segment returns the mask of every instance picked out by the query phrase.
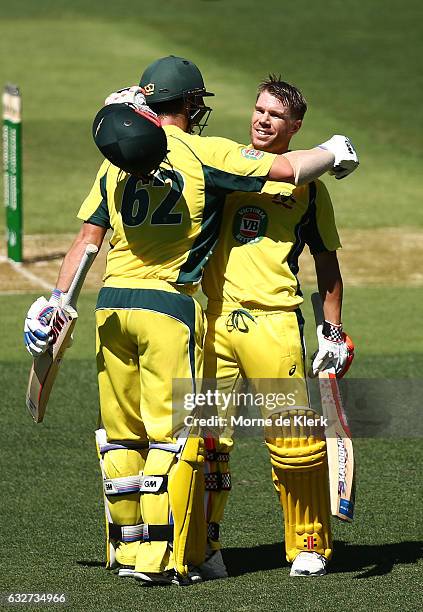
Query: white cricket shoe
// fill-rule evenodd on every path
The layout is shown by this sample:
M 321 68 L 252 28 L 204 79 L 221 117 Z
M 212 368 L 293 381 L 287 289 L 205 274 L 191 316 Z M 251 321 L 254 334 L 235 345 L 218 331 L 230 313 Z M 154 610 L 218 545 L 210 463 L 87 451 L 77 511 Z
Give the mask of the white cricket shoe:
M 188 586 L 193 584 L 197 584 L 203 581 L 203 579 L 198 568 L 194 567 L 189 567 L 188 575 L 187 577 L 183 577 L 175 573 L 174 577 L 171 583 L 178 586 Z
M 220 549 L 211 553 L 204 563 L 199 566 L 199 571 L 203 580 L 212 580 L 226 578 L 228 577 L 228 573 Z
M 194 583 L 198 583 L 203 581 L 203 578 L 199 569 L 200 568 L 194 567 L 189 567 L 188 576 L 188 582 L 192 584 Z
M 135 568 L 134 566 L 126 565 L 121 565 L 117 571 L 117 575 L 120 577 L 133 577 L 135 574 Z
M 290 572 L 290 576 L 321 576 L 326 574 L 327 559 L 321 554 L 314 552 L 300 552 L 294 560 Z
M 202 578 L 198 570 L 193 568 L 188 572 L 188 576 L 184 578 L 176 574 L 175 570 L 170 570 L 160 573 L 151 573 L 133 572 L 133 577 L 137 580 L 141 582 L 143 586 L 164 586 L 168 585 L 185 586 L 202 582 Z

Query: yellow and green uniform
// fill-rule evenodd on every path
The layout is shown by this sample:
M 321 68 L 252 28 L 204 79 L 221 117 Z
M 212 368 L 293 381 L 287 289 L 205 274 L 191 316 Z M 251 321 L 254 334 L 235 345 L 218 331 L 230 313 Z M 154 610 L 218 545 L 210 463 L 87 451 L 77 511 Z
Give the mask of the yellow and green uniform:
M 140 180 L 123 172 L 108 162 L 103 163 L 90 193 L 79 211 L 78 218 L 112 229 L 104 282 L 105 287 L 125 287 L 138 288 L 143 286 L 142 279 L 158 279 L 183 285 L 200 282 L 204 265 L 218 237 L 225 197 L 235 190 L 260 191 L 276 155 L 251 150 L 226 139 L 214 137 L 206 138 L 185 133 L 175 126 L 165 126 L 169 150 L 168 157 L 169 163 L 163 163 L 153 180 L 146 184 Z
M 330 198 L 325 185 L 320 181 L 315 181 L 308 185 L 298 187 L 284 183 L 267 182 L 261 194 L 252 193 L 246 194 L 234 193 L 227 198 L 224 210 L 220 239 L 205 270 L 202 287 L 209 300 L 208 311 L 217 315 L 221 304 L 238 303 L 260 309 L 295 310 L 303 302 L 297 278 L 299 256 L 307 244 L 312 254 L 339 249 L 340 245 Z
M 102 164 L 92 188 L 77 215 L 80 219 L 112 230 L 103 286 L 99 294 L 96 309 L 97 339 L 97 358 L 101 422 L 107 434 L 107 441 L 143 446 L 148 438 L 149 443 L 174 444 L 184 423 L 172 412 L 172 382 L 174 378 L 192 379 L 193 383 L 202 375 L 202 350 L 205 328 L 201 306 L 190 296 L 201 280 L 204 265 L 217 240 L 223 207 L 227 195 L 235 190 L 260 191 L 276 156 L 256 151 L 222 138 L 203 138 L 185 133 L 175 126 L 166 126 L 169 154 L 154 177 L 147 183 L 120 170 L 108 162 Z M 117 551 L 117 562 L 133 565 L 137 549 L 136 570 L 142 572 L 162 572 L 173 564 L 167 541 L 121 544 Z M 154 495 L 141 494 L 141 518 L 151 525 L 165 525 L 169 518 L 168 491 L 164 487 Z M 149 452 L 142 470 L 152 483 L 156 475 L 164 478 L 174 490 L 172 471 L 178 461 L 172 453 L 156 448 Z M 131 477 L 124 454 L 112 467 L 114 479 Z M 123 515 L 128 525 L 127 506 L 119 510 L 118 504 L 110 504 L 109 510 L 114 523 L 122 525 Z M 180 574 L 186 572 L 183 553 L 179 553 L 174 539 L 174 552 Z M 197 455 L 192 449 L 179 455 L 190 456 L 190 466 Z M 132 525 L 140 522 L 140 511 L 133 514 Z M 181 541 L 186 541 L 186 527 L 181 530 Z M 107 472 L 106 458 L 102 464 Z
M 256 391 L 269 390 L 270 379 L 282 379 L 295 388 L 297 410 L 309 410 L 306 386 L 300 379 L 304 379 L 304 355 L 302 338 L 303 320 L 299 307 L 303 300 L 297 276 L 299 256 L 307 244 L 312 255 L 327 251 L 334 251 L 340 247 L 331 200 L 323 182 L 316 181 L 298 188 L 288 184 L 266 183 L 260 194 L 234 193 L 227 198 L 223 216 L 221 235 L 205 270 L 202 287 L 208 299 L 207 316 L 208 326 L 204 355 L 204 379 L 217 379 L 218 388 L 226 393 L 236 388 L 240 378 L 253 379 Z M 285 535 L 287 558 L 291 561 L 305 545 L 327 556 L 331 554 L 328 507 L 326 503 L 326 463 L 324 442 L 309 450 L 315 439 L 321 440 L 321 432 L 313 431 L 305 436 L 303 431 L 289 437 L 276 432 L 265 433 L 272 460 L 274 482 L 280 494 L 286 516 Z M 209 495 L 209 521 L 219 524 L 228 493 L 223 491 Z M 323 486 L 323 494 L 316 501 L 305 483 L 312 476 Z M 217 449 L 226 451 L 232 447 L 232 438 L 227 433 L 217 444 Z M 297 525 L 291 521 L 292 509 L 286 505 L 288 500 L 297 500 Z M 229 466 L 222 464 L 221 470 L 226 473 Z M 310 518 L 304 528 L 305 514 Z M 299 448 L 296 456 L 291 447 Z M 311 514 L 317 502 L 316 515 Z M 286 490 L 293 481 L 294 489 Z

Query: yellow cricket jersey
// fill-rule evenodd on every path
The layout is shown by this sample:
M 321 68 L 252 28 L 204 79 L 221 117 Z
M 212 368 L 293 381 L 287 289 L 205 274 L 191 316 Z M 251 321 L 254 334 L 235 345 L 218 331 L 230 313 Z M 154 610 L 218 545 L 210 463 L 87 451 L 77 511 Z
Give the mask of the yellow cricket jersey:
M 203 268 L 217 240 L 226 195 L 234 191 L 261 191 L 276 155 L 257 151 L 224 138 L 190 135 L 175 126 L 165 126 L 169 150 L 167 159 L 148 184 L 105 161 L 102 165 L 90 192 L 81 207 L 77 217 L 85 221 L 112 229 L 112 233 L 104 278 L 105 286 L 137 288 L 143 279 L 158 279 L 179 284 L 199 283 Z
M 260 194 L 233 193 L 226 199 L 220 237 L 216 247 L 205 269 L 202 287 L 209 300 L 208 311 L 217 315 L 226 307 L 221 302 L 235 302 L 259 309 L 293 309 L 303 302 L 296 275 L 298 271 L 298 258 L 307 243 L 312 254 L 339 249 L 340 245 L 331 201 L 325 185 L 318 180 L 307 185 L 298 187 L 285 183 L 267 182 Z

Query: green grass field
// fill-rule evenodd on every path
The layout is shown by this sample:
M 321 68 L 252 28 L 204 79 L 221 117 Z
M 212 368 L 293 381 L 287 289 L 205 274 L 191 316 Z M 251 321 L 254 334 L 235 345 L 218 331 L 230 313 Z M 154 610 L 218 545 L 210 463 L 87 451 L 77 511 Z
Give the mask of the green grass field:
M 359 150 L 362 166 L 352 177 L 339 183 L 327 177 L 341 230 L 380 227 L 423 228 L 420 174 L 422 162 L 422 116 L 420 93 L 423 85 L 421 28 L 422 6 L 417 0 L 371 0 L 360 5 L 350 0 L 299 0 L 294 4 L 271 0 L 262 6 L 251 0 L 169 0 L 161 6 L 125 1 L 0 0 L 0 83 L 17 82 L 22 88 L 24 105 L 24 173 L 25 233 L 60 234 L 78 229 L 75 214 L 94 177 L 100 158 L 91 139 L 91 121 L 108 92 L 136 81 L 147 63 L 169 53 L 190 57 L 202 68 L 208 88 L 217 93 L 208 133 L 248 141 L 248 123 L 258 81 L 272 71 L 301 87 L 309 102 L 309 112 L 294 146 L 311 146 L 338 132 L 349 134 Z M 93 439 L 98 407 L 94 351 L 94 293 L 82 294 L 75 345 L 67 354 L 43 425 L 34 425 L 23 403 L 30 360 L 21 343 L 25 311 L 38 294 L 6 295 L 0 294 L 2 332 L 0 348 L 1 420 L 0 440 L 1 484 L 0 609 L 6 609 L 3 595 L 13 592 L 66 593 L 69 610 L 236 612 L 308 610 L 330 612 L 342 609 L 413 612 L 422 608 L 421 539 L 421 439 L 417 430 L 406 438 L 392 432 L 386 437 L 368 435 L 355 441 L 359 480 L 355 524 L 334 524 L 335 554 L 330 573 L 321 580 L 291 579 L 282 550 L 282 522 L 270 479 L 267 452 L 261 439 L 240 440 L 232 458 L 233 488 L 224 525 L 223 540 L 230 579 L 179 589 L 143 589 L 135 582 L 119 579 L 104 570 L 102 493 Z M 398 379 L 398 389 L 405 389 L 404 380 L 422 390 L 423 336 L 421 321 L 422 287 L 345 287 L 344 323 L 358 347 L 351 378 L 374 379 L 376 387 Z M 386 398 L 389 414 L 406 419 L 416 415 L 406 397 Z M 314 349 L 313 327 L 310 323 L 306 332 L 309 349 Z M 304 314 L 311 320 L 307 286 Z M 40 609 L 26 604 L 18 609 Z M 384 271 L 389 279 L 389 260 Z
M 227 512 L 223 536 L 230 579 L 181 589 L 144 589 L 131 581 L 119 579 L 104 570 L 102 495 L 92 432 L 95 426 L 97 411 L 95 376 L 93 318 L 95 294 L 84 294 L 80 303 L 80 319 L 74 346 L 68 353 L 52 395 L 45 423 L 36 426 L 24 407 L 24 393 L 30 360 L 21 345 L 21 325 L 28 305 L 35 295 L 0 296 L 4 325 L 1 359 L 2 416 L 1 455 L 3 467 L 1 521 L 4 535 L 0 565 L 1 592 L 65 592 L 72 610 L 137 610 L 143 608 L 163 612 L 190 610 L 220 612 L 282 610 L 334 610 L 349 606 L 357 610 L 418 610 L 421 599 L 421 550 L 420 493 L 421 438 L 399 438 L 394 432 L 389 439 L 374 437 L 357 439 L 355 443 L 359 480 L 356 519 L 352 526 L 335 523 L 335 560 L 330 574 L 322 580 L 291 579 L 281 548 L 282 531 L 280 513 L 271 485 L 267 452 L 260 438 L 240 440 L 232 458 L 234 486 Z M 417 377 L 423 362 L 422 340 L 415 337 L 411 355 L 405 351 L 399 336 L 380 335 L 377 345 L 365 341 L 372 333 L 359 314 L 350 331 L 361 335 L 362 348 L 354 366 L 354 377 Z M 357 313 L 362 300 L 368 298 L 376 308 L 384 294 L 383 290 L 354 289 L 349 291 L 348 304 L 351 313 Z M 416 307 L 410 325 L 417 329 L 419 320 L 417 307 L 422 298 L 422 290 L 407 291 L 407 300 Z M 406 417 L 412 415 L 405 402 L 397 407 Z M 386 317 L 394 316 L 398 303 L 393 303 L 386 313 Z M 374 383 L 384 385 L 379 378 Z
M 265 16 L 253 0 L 168 0 L 161 11 L 154 5 L 143 6 L 135 0 L 73 0 L 17 0 L 13 3 L 0 0 L 2 35 L 0 39 L 0 83 L 13 80 L 21 86 L 24 99 L 26 233 L 48 233 L 76 227 L 75 210 L 90 187 L 99 159 L 90 134 L 91 121 L 108 92 L 137 81 L 145 65 L 156 58 L 171 53 L 192 58 L 202 68 L 208 88 L 216 92 L 209 132 L 248 141 L 248 122 L 258 81 L 273 70 L 302 88 L 310 106 L 302 132 L 296 137 L 295 146 L 312 146 L 334 133 L 347 132 L 360 152 L 362 167 L 349 181 L 330 181 L 331 192 L 337 203 L 337 217 L 341 226 L 359 227 L 423 225 L 423 207 L 416 205 L 420 191 L 418 176 L 422 161 L 422 111 L 420 101 L 422 74 L 421 4 L 416 0 L 371 0 L 359 7 L 352 0 L 296 1 L 295 6 L 275 0 L 266 3 Z

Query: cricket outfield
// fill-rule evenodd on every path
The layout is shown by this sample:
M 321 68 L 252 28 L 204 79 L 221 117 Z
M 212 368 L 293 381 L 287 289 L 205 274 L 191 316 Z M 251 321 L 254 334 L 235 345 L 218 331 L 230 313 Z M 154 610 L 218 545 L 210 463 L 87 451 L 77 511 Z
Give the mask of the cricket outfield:
M 207 86 L 217 94 L 208 132 L 248 142 L 248 122 L 257 82 L 272 70 L 302 88 L 310 106 L 295 147 L 309 147 L 335 133 L 348 133 L 360 153 L 361 167 L 344 182 L 324 177 L 333 199 L 343 247 L 340 258 L 345 282 L 344 325 L 356 343 L 356 359 L 349 377 L 374 381 L 373 391 L 398 381 L 398 389 L 423 388 L 423 329 L 421 318 L 423 295 L 423 209 L 421 205 L 422 117 L 420 106 L 422 43 L 418 25 L 422 15 L 421 3 L 373 0 L 360 7 L 354 2 L 298 0 L 294 6 L 272 0 L 259 10 L 253 0 L 169 0 L 160 10 L 131 0 L 82 1 L 48 0 L 0 0 L 2 35 L 0 42 L 0 84 L 17 81 L 23 92 L 24 180 L 24 265 L 15 267 L 5 260 L 5 243 L 0 245 L 0 302 L 2 330 L 0 349 L 1 415 L 0 452 L 2 475 L 0 589 L 1 609 L 7 609 L 4 596 L 13 593 L 64 593 L 70 610 L 146 610 L 162 612 L 219 612 L 284 610 L 418 610 L 421 606 L 421 442 L 417 427 L 381 435 L 371 418 L 373 406 L 368 403 L 368 431 L 354 442 L 358 479 L 356 515 L 353 525 L 334 523 L 335 553 L 328 575 L 321 579 L 290 578 L 280 542 L 283 532 L 279 506 L 272 487 L 267 451 L 260 436 L 240 439 L 232 456 L 233 486 L 223 529 L 224 555 L 230 578 L 179 589 L 166 588 L 144 589 L 131 580 L 119 579 L 104 569 L 103 500 L 93 436 L 98 408 L 95 367 L 93 310 L 105 255 L 104 248 L 88 277 L 81 298 L 74 346 L 67 352 L 43 424 L 34 425 L 24 403 L 30 360 L 22 341 L 24 316 L 33 300 L 53 286 L 61 259 L 79 225 L 74 215 L 93 180 L 100 160 L 90 135 L 91 119 L 109 91 L 136 82 L 144 66 L 154 59 L 172 53 L 193 59 L 204 73 Z M 309 296 L 314 287 L 312 259 L 305 253 L 300 266 L 305 295 L 306 338 L 310 353 L 314 350 L 314 328 Z M 406 392 L 398 400 L 398 413 L 405 420 L 413 418 Z M 27 603 L 17 609 L 40 609 Z

